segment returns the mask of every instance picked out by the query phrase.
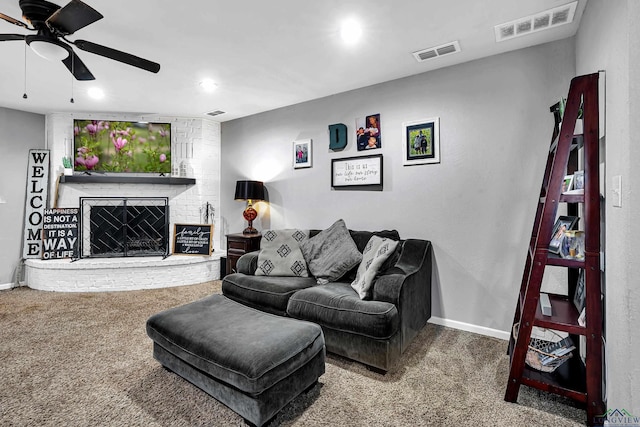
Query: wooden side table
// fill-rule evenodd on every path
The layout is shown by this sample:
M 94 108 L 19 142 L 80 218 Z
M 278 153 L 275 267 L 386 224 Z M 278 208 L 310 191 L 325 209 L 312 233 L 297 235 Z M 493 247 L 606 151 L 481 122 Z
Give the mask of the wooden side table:
M 237 233 L 226 235 L 227 239 L 227 255 L 226 274 L 236 273 L 236 264 L 239 258 L 246 253 L 258 250 L 260 249 L 261 234 L 250 234 Z

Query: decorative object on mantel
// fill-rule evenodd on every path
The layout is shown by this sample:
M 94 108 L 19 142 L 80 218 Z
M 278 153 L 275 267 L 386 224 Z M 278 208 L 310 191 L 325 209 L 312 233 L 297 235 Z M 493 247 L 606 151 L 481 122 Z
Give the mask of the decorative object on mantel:
M 63 166 L 64 170 L 64 174 L 65 176 L 69 176 L 73 175 L 73 166 L 71 158 L 64 156 L 62 159 Z
M 295 169 L 302 168 L 307 168 L 312 167 L 312 139 L 304 139 L 302 140 L 298 140 L 293 142 L 293 163 Z
M 236 182 L 235 200 L 247 200 L 247 207 L 243 212 L 243 216 L 248 222 L 248 227 L 243 232 L 243 234 L 256 234 L 259 232 L 252 225 L 257 216 L 257 212 L 253 207 L 253 201 L 260 201 L 264 200 L 264 185 L 262 181 L 240 180 Z
M 342 150 L 346 147 L 347 143 L 347 128 L 345 124 L 340 123 L 329 125 L 329 149 L 334 151 L 338 151 Z
M 440 163 L 439 119 L 439 117 L 434 118 L 422 119 L 403 123 L 402 139 L 403 143 L 403 166 L 436 163 Z

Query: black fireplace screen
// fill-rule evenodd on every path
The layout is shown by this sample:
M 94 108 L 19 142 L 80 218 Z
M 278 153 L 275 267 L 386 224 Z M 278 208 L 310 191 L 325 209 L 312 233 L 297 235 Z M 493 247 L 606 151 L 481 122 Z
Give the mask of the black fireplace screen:
M 145 256 L 167 256 L 169 252 L 169 207 L 167 198 L 80 198 L 82 214 L 82 232 L 80 253 L 82 257 L 122 257 Z

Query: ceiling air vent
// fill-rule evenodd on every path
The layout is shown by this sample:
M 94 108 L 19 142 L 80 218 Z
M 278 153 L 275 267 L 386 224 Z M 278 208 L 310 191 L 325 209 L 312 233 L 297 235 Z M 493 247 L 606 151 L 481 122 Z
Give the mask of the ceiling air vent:
M 504 41 L 513 38 L 552 28 L 572 22 L 574 17 L 578 1 L 574 2 L 509 22 L 494 26 L 496 42 Z
M 215 116 L 220 115 L 225 113 L 224 111 L 218 110 L 214 110 L 216 111 L 207 112 L 206 115 L 213 116 Z
M 413 55 L 418 62 L 422 62 L 431 59 L 450 54 L 460 52 L 460 48 L 458 40 L 453 42 L 447 43 L 442 45 L 426 49 L 421 50 L 413 53 Z

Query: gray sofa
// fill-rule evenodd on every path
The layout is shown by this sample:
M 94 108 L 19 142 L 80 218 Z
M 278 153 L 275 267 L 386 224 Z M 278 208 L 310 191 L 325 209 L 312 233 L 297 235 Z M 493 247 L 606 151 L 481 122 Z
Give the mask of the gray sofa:
M 318 286 L 314 277 L 280 277 L 255 275 L 259 252 L 253 252 L 243 255 L 237 263 L 237 272 L 223 278 L 222 291 L 225 296 L 243 304 L 270 313 L 313 322 L 322 327 L 327 351 L 361 362 L 378 371 L 385 372 L 394 366 L 411 341 L 425 325 L 431 314 L 432 251 L 430 241 L 413 239 L 401 240 L 396 230 L 373 232 L 348 230 L 358 249 L 362 253 L 372 235 L 389 238 L 400 242 L 394 254 L 387 259 L 374 283 L 370 299 L 363 300 L 350 285 L 355 277 L 357 266 L 337 281 Z M 309 237 L 318 234 L 319 230 L 310 230 Z

